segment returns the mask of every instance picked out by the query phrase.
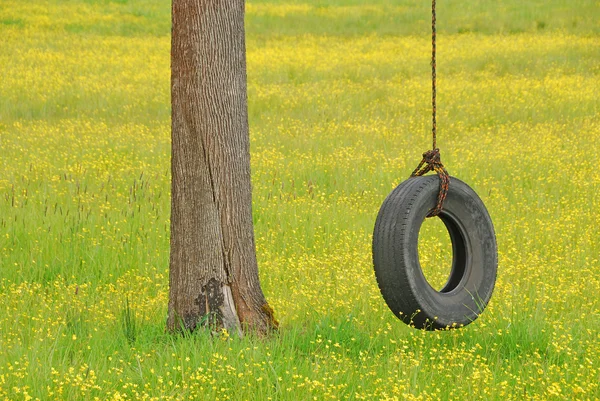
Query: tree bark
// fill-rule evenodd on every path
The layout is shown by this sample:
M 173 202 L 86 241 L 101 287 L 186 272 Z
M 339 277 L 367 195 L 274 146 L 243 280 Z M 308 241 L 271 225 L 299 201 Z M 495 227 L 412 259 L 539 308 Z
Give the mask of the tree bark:
M 170 288 L 167 327 L 170 331 L 193 330 L 203 325 L 222 327 L 232 331 L 250 330 L 265 333 L 278 326 L 265 299 L 259 282 L 252 217 L 244 19 L 244 0 L 172 0 L 171 94 L 172 98 L 172 170 Z

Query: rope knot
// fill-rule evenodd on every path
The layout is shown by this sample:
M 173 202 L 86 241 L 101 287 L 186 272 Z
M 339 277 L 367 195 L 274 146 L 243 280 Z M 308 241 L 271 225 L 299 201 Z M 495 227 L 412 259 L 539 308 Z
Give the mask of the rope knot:
M 417 168 L 413 172 L 410 177 L 421 176 L 425 174 L 430 171 L 437 171 L 438 168 L 444 168 L 444 167 L 441 161 L 441 157 L 440 153 L 439 148 L 434 148 L 423 153 L 423 157 Z
M 416 169 L 412 172 L 411 177 L 422 176 L 430 171 L 435 171 L 440 179 L 440 189 L 438 195 L 437 203 L 435 207 L 431 209 L 427 215 L 429 217 L 437 216 L 442 210 L 444 201 L 448 191 L 450 178 L 448 173 L 442 163 L 439 148 L 434 148 L 423 153 L 423 158 Z
M 439 148 L 434 148 L 436 149 L 429 150 L 423 153 L 423 161 L 429 165 L 441 164 L 441 157 L 440 153 Z

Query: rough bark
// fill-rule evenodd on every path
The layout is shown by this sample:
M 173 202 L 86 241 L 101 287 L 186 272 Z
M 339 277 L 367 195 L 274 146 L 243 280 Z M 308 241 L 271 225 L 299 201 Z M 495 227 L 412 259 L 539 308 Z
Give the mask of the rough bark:
M 259 284 L 252 216 L 244 22 L 244 0 L 172 0 L 171 94 L 172 98 L 172 172 L 170 286 L 167 328 L 172 331 L 182 329 L 193 330 L 205 323 L 241 333 L 243 329 L 265 333 L 277 325 Z

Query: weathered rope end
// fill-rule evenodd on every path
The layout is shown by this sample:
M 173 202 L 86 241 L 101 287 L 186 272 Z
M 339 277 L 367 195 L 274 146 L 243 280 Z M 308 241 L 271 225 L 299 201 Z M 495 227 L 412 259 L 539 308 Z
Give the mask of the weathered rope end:
M 439 148 L 436 148 L 423 153 L 423 158 L 416 169 L 412 172 L 411 177 L 421 176 L 431 171 L 435 171 L 440 179 L 440 190 L 439 190 L 437 203 L 435 207 L 428 212 L 427 217 L 437 216 L 442 210 L 444 201 L 447 195 L 450 179 L 449 175 L 442 163 Z

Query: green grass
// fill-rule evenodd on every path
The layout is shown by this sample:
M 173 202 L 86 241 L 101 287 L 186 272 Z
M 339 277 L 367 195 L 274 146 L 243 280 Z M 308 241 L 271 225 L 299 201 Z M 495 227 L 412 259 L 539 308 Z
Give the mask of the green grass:
M 448 1 L 438 3 L 439 146 L 450 173 L 469 183 L 482 197 L 494 221 L 499 247 L 499 277 L 492 301 L 479 319 L 462 330 L 429 333 L 412 330 L 395 319 L 378 292 L 371 264 L 371 235 L 378 208 L 395 185 L 408 176 L 430 144 L 430 3 L 411 1 L 254 1 L 247 3 L 247 40 L 254 216 L 261 283 L 281 325 L 279 333 L 265 340 L 196 333 L 180 337 L 164 334 L 168 286 L 170 158 L 169 50 L 170 10 L 169 1 L 10 1 L 0 3 L 0 356 L 0 399 L 229 399 L 233 400 L 426 399 L 599 399 L 600 350 L 599 205 L 600 72 L 599 5 L 598 1 Z M 427 278 L 439 287 L 447 274 L 451 248 L 442 224 L 434 219 L 423 224 L 419 249 Z

